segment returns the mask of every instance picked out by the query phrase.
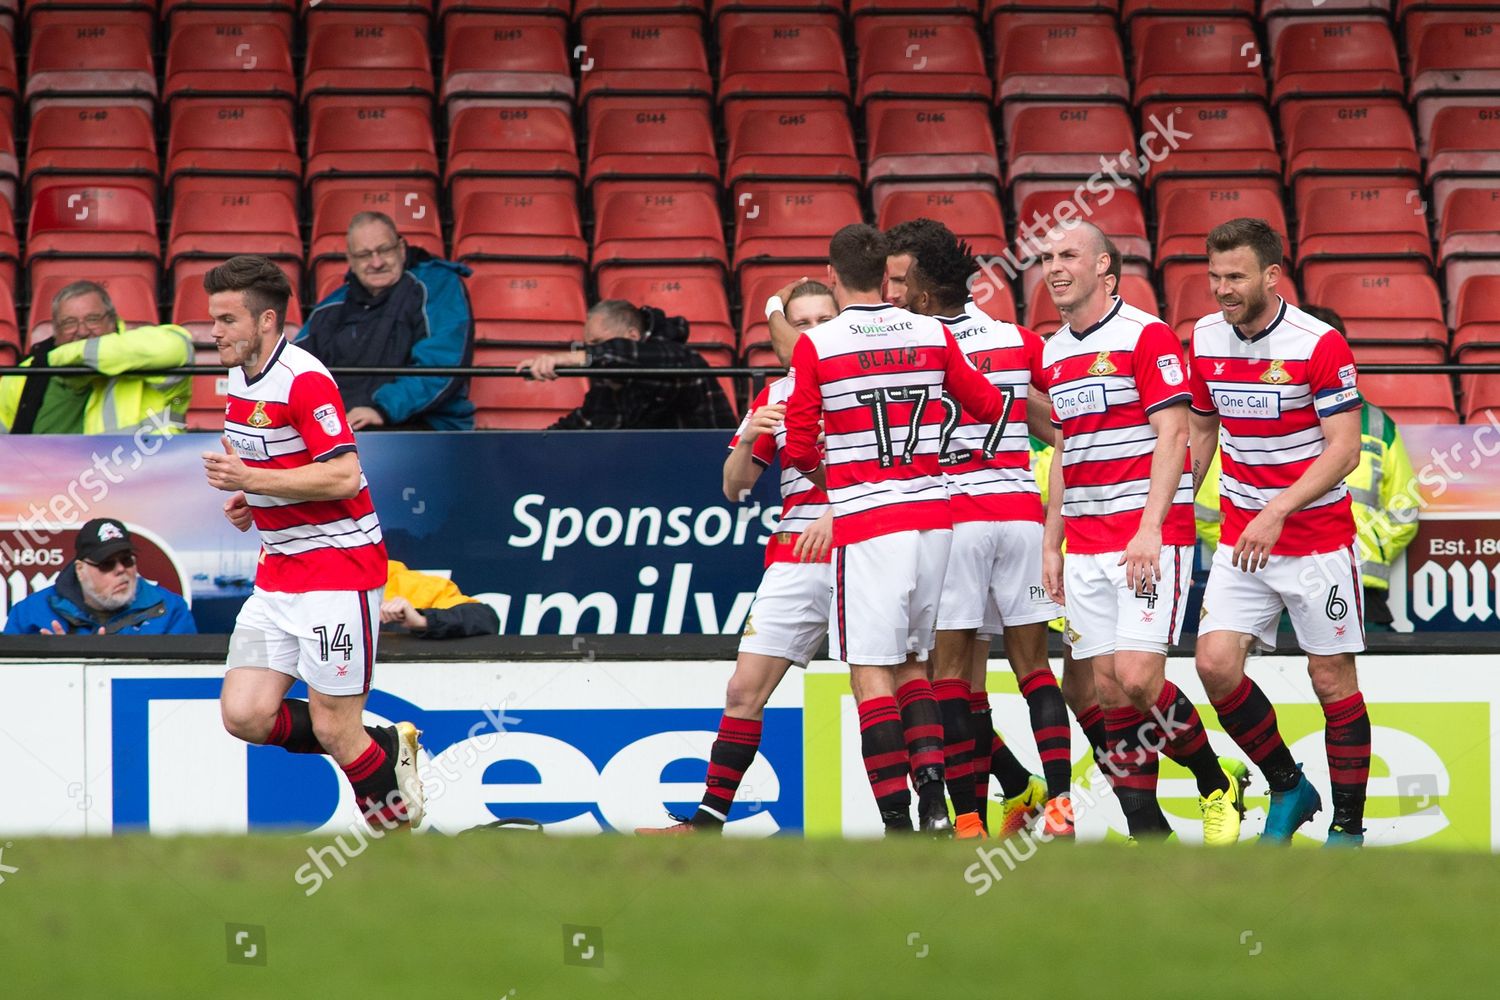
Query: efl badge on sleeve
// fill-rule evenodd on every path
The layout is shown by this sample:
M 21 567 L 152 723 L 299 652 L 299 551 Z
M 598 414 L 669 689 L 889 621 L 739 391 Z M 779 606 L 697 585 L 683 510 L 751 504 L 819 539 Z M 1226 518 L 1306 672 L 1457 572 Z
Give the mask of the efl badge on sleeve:
M 342 428 L 336 407 L 332 404 L 325 404 L 314 410 L 313 416 L 325 433 L 330 436 L 335 436 L 339 434 Z
M 1176 355 L 1167 354 L 1159 357 L 1157 362 L 1164 381 L 1167 385 L 1174 386 L 1182 385 L 1184 378 L 1184 374 L 1180 360 Z

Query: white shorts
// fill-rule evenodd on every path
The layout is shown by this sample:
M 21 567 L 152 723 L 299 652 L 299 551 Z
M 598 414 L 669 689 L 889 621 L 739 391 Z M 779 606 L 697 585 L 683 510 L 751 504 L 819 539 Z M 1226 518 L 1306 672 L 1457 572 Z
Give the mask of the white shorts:
M 1180 638 L 1186 601 L 1191 582 L 1194 550 L 1192 546 L 1162 545 L 1160 557 L 1160 579 L 1150 588 L 1135 591 L 1126 585 L 1126 566 L 1119 565 L 1123 552 L 1064 555 L 1064 585 L 1068 636 L 1073 656 L 1080 659 L 1111 653 L 1119 649 L 1163 653 Z
M 1200 635 L 1216 631 L 1229 631 L 1254 636 L 1262 650 L 1275 650 L 1278 625 L 1283 606 L 1288 610 L 1300 648 L 1307 653 L 1322 655 L 1364 651 L 1362 576 L 1359 561 L 1352 547 L 1310 556 L 1271 556 L 1266 566 L 1252 574 L 1233 566 L 1231 546 L 1220 545 L 1214 554 L 1204 596 L 1202 617 L 1197 631 Z
M 767 567 L 746 620 L 739 647 L 740 653 L 749 653 L 786 659 L 799 666 L 805 666 L 815 654 L 821 642 L 827 635 L 833 596 L 831 563 L 776 562 Z
M 945 575 L 937 623 L 937 630 L 979 629 L 988 635 L 1000 634 L 1004 627 L 1046 622 L 1063 614 L 1042 588 L 1042 524 L 1028 521 L 966 521 L 955 523 L 952 546 Z
M 383 587 L 364 591 L 316 591 L 301 593 L 272 592 L 256 588 L 241 608 L 231 637 L 226 669 L 247 666 L 269 668 L 304 680 L 310 688 L 328 695 L 355 695 L 369 691 L 376 652 Z
M 905 531 L 876 537 L 834 549 L 835 604 L 830 639 L 830 657 L 857 665 L 900 665 L 912 652 L 925 661 L 934 641 L 937 612 L 953 533 L 951 529 Z

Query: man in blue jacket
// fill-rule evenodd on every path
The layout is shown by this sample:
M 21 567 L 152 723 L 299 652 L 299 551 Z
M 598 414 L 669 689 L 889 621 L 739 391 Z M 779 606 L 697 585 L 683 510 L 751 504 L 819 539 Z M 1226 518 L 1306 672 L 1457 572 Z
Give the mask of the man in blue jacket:
M 472 272 L 464 265 L 437 259 L 420 248 L 408 247 L 391 218 L 380 212 L 359 212 L 352 218 L 347 235 L 348 272 L 345 283 L 322 300 L 308 316 L 296 342 L 328 366 L 440 367 L 469 365 L 472 361 L 474 330 L 472 312 L 462 278 Z M 474 407 L 467 397 L 468 380 L 446 376 L 338 376 L 351 428 L 472 430 Z
M 80 529 L 75 548 L 75 561 L 60 572 L 55 584 L 28 597 L 12 608 L 4 626 L 4 634 L 196 634 L 195 622 L 183 598 L 140 577 L 130 535 L 121 521 L 106 518 L 90 520 Z

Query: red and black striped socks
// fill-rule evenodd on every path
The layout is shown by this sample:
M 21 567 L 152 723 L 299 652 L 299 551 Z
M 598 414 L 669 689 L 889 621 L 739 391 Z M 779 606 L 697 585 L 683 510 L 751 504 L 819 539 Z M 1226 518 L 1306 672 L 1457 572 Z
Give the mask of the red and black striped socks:
M 1104 756 L 1107 752 L 1107 740 L 1103 712 L 1097 703 L 1086 706 L 1077 716 L 1077 720 L 1089 743 L 1096 763 L 1102 763 Z
M 910 814 L 911 798 L 907 777 L 910 764 L 900 710 L 894 697 L 882 696 L 869 699 L 858 705 L 861 734 L 861 747 L 867 774 L 882 821 L 888 830 L 912 831 Z
M 1057 682 L 1050 669 L 1042 667 L 1020 679 L 1019 688 L 1028 705 L 1031 723 L 1050 798 L 1068 793 L 1071 782 L 1071 733 L 1066 705 Z
M 1154 707 L 1152 726 L 1160 731 L 1160 735 L 1152 734 L 1153 745 L 1165 742 L 1164 751 L 1170 759 L 1188 768 L 1196 779 L 1200 796 L 1206 797 L 1216 790 L 1228 791 L 1229 780 L 1210 744 L 1196 708 L 1171 681 L 1165 681 Z
M 1212 703 L 1223 727 L 1264 775 L 1271 791 L 1277 793 L 1289 791 L 1299 783 L 1301 773 L 1278 731 L 1275 711 L 1263 691 L 1246 675 L 1229 695 Z
M 947 678 L 934 681 L 932 687 L 941 715 L 944 737 L 945 781 L 955 816 L 977 811 L 974 753 L 975 739 L 970 726 L 970 684 L 966 679 Z
M 1138 838 L 1165 835 L 1172 831 L 1157 801 L 1159 754 L 1145 744 L 1145 736 L 1151 727 L 1144 715 L 1132 707 L 1106 709 L 1104 713 L 1109 751 L 1104 761 L 1103 770 L 1122 808 L 1131 836 Z
M 924 787 L 936 779 L 941 789 L 944 767 L 944 728 L 942 718 L 931 683 L 925 678 L 918 678 L 901 685 L 896 694 L 915 787 L 921 792 Z
M 388 829 L 407 820 L 406 804 L 398 793 L 395 772 L 395 745 L 387 749 L 379 738 L 372 738 L 371 743 L 355 760 L 341 767 L 354 789 L 357 804 L 371 827 L 382 826 Z
M 1371 752 L 1371 724 L 1362 694 L 1357 692 L 1346 698 L 1322 705 L 1326 720 L 1325 741 L 1332 794 L 1333 812 L 1332 824 L 1347 833 L 1362 833 Z
M 691 821 L 695 826 L 722 826 L 726 821 L 735 796 L 746 772 L 757 754 L 763 727 L 762 721 L 735 718 L 726 714 L 721 717 L 718 735 L 711 748 L 704 796 Z

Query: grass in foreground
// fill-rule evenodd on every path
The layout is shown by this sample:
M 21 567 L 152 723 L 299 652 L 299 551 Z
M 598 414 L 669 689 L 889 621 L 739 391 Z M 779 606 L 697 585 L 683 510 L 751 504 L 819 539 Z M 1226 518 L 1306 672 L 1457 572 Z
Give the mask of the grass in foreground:
M 20 998 L 242 997 L 583 998 L 827 998 L 976 996 L 1269 997 L 1493 996 L 1500 963 L 1493 946 L 1493 902 L 1500 897 L 1500 865 L 1488 855 L 1238 849 L 1217 852 L 1176 846 L 1051 845 L 1010 872 L 979 896 L 963 874 L 977 860 L 974 848 L 912 839 L 894 842 L 559 839 L 520 833 L 481 832 L 450 839 L 432 836 L 375 842 L 310 896 L 293 876 L 322 841 L 299 838 L 17 840 L 4 846 L 3 862 L 17 869 L 0 884 L 0 963 L 8 996 Z M 230 964 L 228 923 L 263 928 L 253 964 Z

